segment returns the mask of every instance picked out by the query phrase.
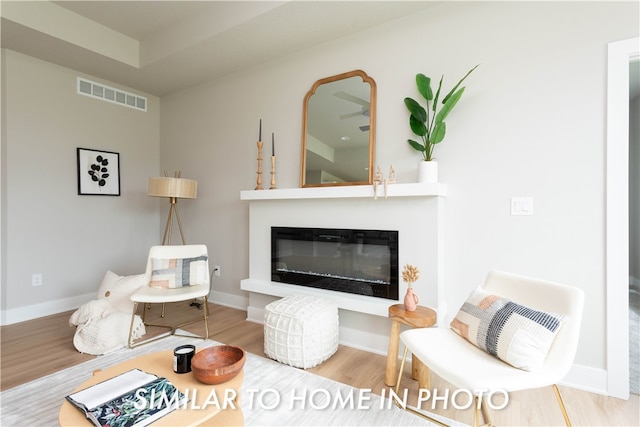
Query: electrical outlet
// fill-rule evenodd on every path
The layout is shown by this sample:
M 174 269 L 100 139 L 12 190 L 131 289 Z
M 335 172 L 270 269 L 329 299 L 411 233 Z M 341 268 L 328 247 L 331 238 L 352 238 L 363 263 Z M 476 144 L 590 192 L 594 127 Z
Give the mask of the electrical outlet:
M 43 275 L 40 273 L 36 274 L 33 274 L 32 277 L 32 286 L 36 287 L 37 286 L 42 286 L 43 282 Z
M 219 266 L 214 266 L 214 276 L 219 277 L 221 276 L 221 267 Z

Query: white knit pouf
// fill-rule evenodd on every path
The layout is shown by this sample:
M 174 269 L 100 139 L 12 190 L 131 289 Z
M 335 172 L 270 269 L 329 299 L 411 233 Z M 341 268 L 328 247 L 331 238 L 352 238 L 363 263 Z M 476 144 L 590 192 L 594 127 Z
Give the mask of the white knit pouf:
M 339 323 L 337 306 L 328 300 L 323 298 L 307 296 L 287 296 L 266 306 L 264 329 L 264 352 L 268 357 L 288 365 L 305 369 L 316 366 L 331 357 L 338 350 L 339 332 Z

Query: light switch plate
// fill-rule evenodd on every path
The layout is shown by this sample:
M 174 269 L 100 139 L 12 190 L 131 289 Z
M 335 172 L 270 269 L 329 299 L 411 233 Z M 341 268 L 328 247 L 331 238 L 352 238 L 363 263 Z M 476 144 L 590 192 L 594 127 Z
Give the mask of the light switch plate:
M 32 286 L 36 287 L 38 286 L 42 286 L 43 282 L 43 274 L 41 273 L 36 273 L 32 275 Z
M 511 216 L 533 216 L 533 197 L 511 197 Z

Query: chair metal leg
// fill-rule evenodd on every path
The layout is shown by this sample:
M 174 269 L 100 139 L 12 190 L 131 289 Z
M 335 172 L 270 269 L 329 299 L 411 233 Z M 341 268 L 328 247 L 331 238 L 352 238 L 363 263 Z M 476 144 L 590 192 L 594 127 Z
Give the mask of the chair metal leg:
M 571 427 L 571 423 L 562 398 L 559 390 L 556 384 L 553 384 L 552 386 L 559 404 L 567 427 Z
M 205 327 L 205 335 L 206 333 L 205 339 L 208 339 L 209 335 L 208 321 L 209 313 L 208 302 L 208 298 L 205 296 L 203 299 L 203 312 Z
M 474 427 L 485 426 L 492 426 L 491 419 L 486 405 L 484 400 L 478 396 L 474 396 L 474 405 L 475 403 L 474 412 Z M 484 423 L 482 424 L 479 423 L 480 419 L 480 413 L 481 413 Z
M 133 348 L 132 345 L 133 345 L 132 340 L 132 335 L 135 318 L 136 313 L 137 311 L 138 303 L 134 302 L 131 321 L 130 323 L 130 327 L 128 336 L 128 340 L 127 342 L 128 348 Z M 144 312 L 143 314 L 143 319 L 144 317 Z
M 208 339 L 209 335 L 208 321 L 209 313 L 208 302 L 207 304 L 208 297 L 204 295 L 203 300 L 204 307 L 203 310 L 203 318 L 199 317 L 193 320 L 174 326 L 146 323 L 144 319 L 144 309 L 143 312 L 143 322 L 145 326 L 158 327 L 168 329 L 168 332 L 165 333 L 151 339 L 145 340 L 137 344 L 133 344 L 132 335 L 134 322 L 137 309 L 138 303 L 134 303 L 134 305 L 128 339 L 128 347 L 131 348 L 150 343 L 167 337 L 172 335 L 179 336 L 202 339 L 204 340 Z M 180 334 L 176 332 L 179 328 L 204 320 L 205 330 L 205 336 Z M 143 307 L 147 305 L 144 302 Z M 163 312 L 164 310 L 164 302 L 163 304 Z
M 481 409 L 485 424 L 485 425 L 490 426 L 492 426 L 491 418 L 488 411 L 488 408 L 484 399 L 482 399 L 481 402 Z
M 417 410 L 405 405 L 404 409 L 396 399 L 394 402 L 396 406 L 431 422 L 443 427 L 449 427 L 448 425 Z M 402 359 L 399 370 L 396 383 L 395 390 L 396 395 L 398 395 L 400 383 L 402 379 L 402 375 L 408 351 L 408 348 L 405 346 Z
M 203 300 L 204 307 L 203 310 L 203 319 L 198 318 L 188 322 L 175 326 L 173 331 L 173 335 L 180 336 L 184 336 L 204 339 L 208 339 L 209 334 L 208 321 L 209 312 L 208 309 L 208 302 L 207 304 L 208 297 L 204 295 Z M 174 330 L 197 322 L 204 319 L 205 331 L 205 336 L 202 337 L 198 336 L 180 334 L 176 334 Z
M 399 388 L 402 377 L 402 374 L 404 369 L 404 365 L 406 360 L 406 356 L 408 351 L 408 347 L 405 347 L 397 378 L 396 383 L 395 392 L 397 396 L 398 394 Z
M 169 326 L 159 325 L 155 325 L 147 324 L 145 320 L 145 316 L 147 308 L 147 304 L 144 303 L 142 304 L 143 308 L 142 321 L 145 326 L 154 326 L 166 328 L 170 330 L 171 332 L 161 335 L 152 339 L 146 340 L 138 344 L 134 344 L 132 336 L 134 324 L 138 306 L 138 302 L 134 302 L 128 338 L 127 346 L 131 349 L 144 344 L 147 344 L 165 337 L 171 335 L 173 328 Z

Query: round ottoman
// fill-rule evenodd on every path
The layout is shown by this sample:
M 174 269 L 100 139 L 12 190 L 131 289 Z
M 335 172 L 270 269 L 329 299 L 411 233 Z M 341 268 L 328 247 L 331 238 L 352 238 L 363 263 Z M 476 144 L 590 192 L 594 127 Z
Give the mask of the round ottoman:
M 270 358 L 291 366 L 306 369 L 316 366 L 331 357 L 338 350 L 339 332 L 338 310 L 336 305 L 324 298 L 307 296 L 287 296 L 266 306 L 264 329 L 264 352 Z

